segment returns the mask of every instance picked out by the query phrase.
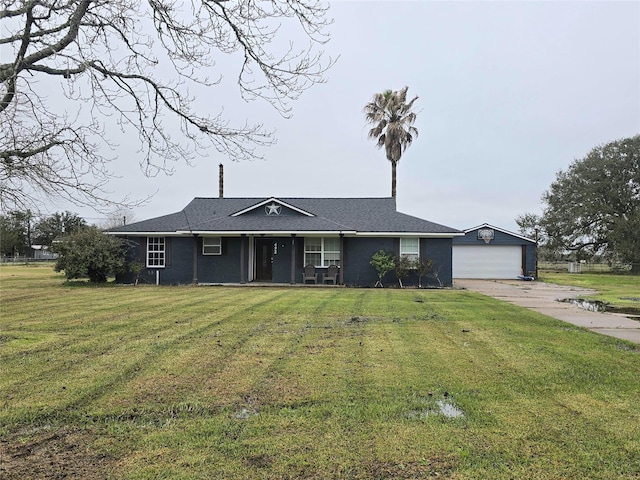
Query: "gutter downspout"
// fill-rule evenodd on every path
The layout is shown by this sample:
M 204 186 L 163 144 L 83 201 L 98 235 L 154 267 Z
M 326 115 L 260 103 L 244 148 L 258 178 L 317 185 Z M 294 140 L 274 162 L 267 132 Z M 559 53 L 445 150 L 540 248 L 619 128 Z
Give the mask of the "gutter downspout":
M 197 286 L 198 283 L 198 234 L 193 234 L 193 274 L 192 283 Z
M 296 238 L 296 234 L 291 234 L 291 275 L 290 282 L 292 285 L 296 283 L 295 261 L 296 257 L 296 244 L 295 240 Z
M 344 233 L 340 233 L 339 235 L 340 239 L 340 256 L 339 281 L 340 285 L 344 285 Z
M 240 236 L 240 283 L 244 285 L 247 281 L 246 280 L 247 269 L 245 266 L 245 251 L 247 242 L 246 240 L 247 236 L 243 232 Z

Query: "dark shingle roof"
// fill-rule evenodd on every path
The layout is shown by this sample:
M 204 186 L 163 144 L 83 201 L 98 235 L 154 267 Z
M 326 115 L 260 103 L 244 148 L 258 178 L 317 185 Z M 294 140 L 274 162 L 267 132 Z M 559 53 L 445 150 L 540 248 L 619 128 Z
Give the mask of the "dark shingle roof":
M 211 232 L 250 232 L 254 233 L 265 232 L 346 232 L 369 233 L 418 233 L 448 236 L 462 233 L 456 229 L 404 214 L 396 211 L 395 199 L 391 198 L 274 198 L 274 202 L 283 204 L 283 215 L 266 215 L 261 204 L 270 199 L 260 198 L 195 198 L 182 211 L 112 229 L 111 233 L 147 233 L 194 232 L 202 233 Z M 231 215 L 248 210 L 236 216 Z M 285 207 L 294 207 L 294 211 Z M 259 206 L 253 211 L 252 206 Z

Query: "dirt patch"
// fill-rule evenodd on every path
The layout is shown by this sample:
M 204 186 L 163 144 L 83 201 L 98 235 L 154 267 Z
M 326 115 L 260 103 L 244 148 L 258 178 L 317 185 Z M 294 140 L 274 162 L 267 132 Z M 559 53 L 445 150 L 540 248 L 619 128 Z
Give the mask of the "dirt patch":
M 370 462 L 365 467 L 365 478 L 377 478 L 410 479 L 447 477 L 452 472 L 452 466 L 446 460 L 440 459 L 424 459 L 417 462 L 394 463 L 390 462 Z
M 424 458 L 417 461 L 410 461 L 399 463 L 392 461 L 371 460 L 358 465 L 348 467 L 346 471 L 342 469 L 338 472 L 316 472 L 312 465 L 298 471 L 290 472 L 286 475 L 275 477 L 271 477 L 267 474 L 263 478 L 278 478 L 282 480 L 295 480 L 299 479 L 312 480 L 324 480 L 328 478 L 336 478 L 354 480 L 389 479 L 398 480 L 410 480 L 440 478 L 450 478 L 457 466 L 444 458 L 433 457 L 435 458 Z
M 70 431 L 58 431 L 42 429 L 32 434 L 14 434 L 0 441 L 0 478 L 8 480 L 29 479 L 60 479 L 79 478 L 91 480 L 107 478 L 113 466 L 113 460 L 106 455 L 92 451 L 91 446 L 93 437 L 86 432 Z
M 357 316 L 353 316 L 345 322 L 347 323 L 345 324 L 361 324 L 369 322 L 371 319 L 364 317 Z
M 266 468 L 271 466 L 273 462 L 273 458 L 269 455 L 265 454 L 256 455 L 243 458 L 243 463 L 249 467 L 256 468 Z

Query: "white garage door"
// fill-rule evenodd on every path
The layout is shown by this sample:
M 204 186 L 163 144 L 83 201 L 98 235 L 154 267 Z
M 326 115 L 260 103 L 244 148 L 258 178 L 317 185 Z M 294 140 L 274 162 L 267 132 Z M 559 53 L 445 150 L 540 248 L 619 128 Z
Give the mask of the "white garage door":
M 522 247 L 517 245 L 515 246 L 493 245 L 457 245 L 453 247 L 453 278 L 479 278 L 494 279 L 515 278 L 519 275 L 522 275 Z

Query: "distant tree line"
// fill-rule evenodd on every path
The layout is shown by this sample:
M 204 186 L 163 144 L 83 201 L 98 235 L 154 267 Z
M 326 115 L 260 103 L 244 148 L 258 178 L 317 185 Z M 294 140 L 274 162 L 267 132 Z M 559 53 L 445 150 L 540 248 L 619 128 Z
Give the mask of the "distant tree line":
M 557 172 L 555 180 L 542 197 L 544 207 L 541 215 L 526 212 L 515 219 L 523 234 L 537 241 L 541 260 L 571 259 L 576 261 L 597 259 L 612 263 L 619 262 L 631 264 L 633 273 L 640 273 L 640 134 L 632 137 L 618 140 L 593 148 L 586 156 L 571 163 L 567 170 Z
M 67 211 L 37 218 L 30 212 L 14 211 L 0 215 L 0 255 L 10 257 L 34 257 L 34 246 L 38 246 L 55 254 L 55 271 L 64 271 L 67 280 L 88 278 L 92 282 L 98 283 L 105 282 L 108 276 L 121 272 L 126 268 L 125 256 L 127 243 L 122 239 L 104 234 L 104 230 L 94 225 L 89 225 L 86 220 L 76 214 Z M 107 219 L 108 227 L 116 225 L 119 214 Z M 121 216 L 121 223 L 126 220 Z
M 11 211 L 5 214 L 0 215 L 0 255 L 5 256 L 14 256 L 33 257 L 33 245 L 40 245 L 50 250 L 55 241 L 88 227 L 87 222 L 82 217 L 68 211 L 60 212 L 45 216 L 36 216 L 29 211 Z

